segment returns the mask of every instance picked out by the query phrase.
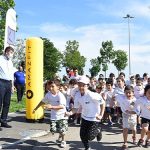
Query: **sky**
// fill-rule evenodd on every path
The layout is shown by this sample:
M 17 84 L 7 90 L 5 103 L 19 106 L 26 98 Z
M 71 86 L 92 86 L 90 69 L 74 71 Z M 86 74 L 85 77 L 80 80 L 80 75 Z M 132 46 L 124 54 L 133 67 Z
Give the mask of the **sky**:
M 125 50 L 128 55 L 129 49 L 129 39 L 128 20 L 124 18 L 127 14 L 135 18 L 130 19 L 130 37 L 131 73 L 136 74 L 138 73 L 142 76 L 145 71 L 150 74 L 149 70 L 150 62 L 150 1 L 148 0 L 31 0 L 14 0 L 16 5 L 15 10 L 18 16 L 17 20 L 17 24 L 19 28 L 16 34 L 16 39 L 24 38 L 37 37 L 42 37 L 47 38 L 54 43 L 54 46 L 62 52 L 65 50 L 65 45 L 68 40 L 75 40 L 79 42 L 79 50 L 82 55 L 87 58 L 86 65 L 84 69 L 85 74 L 91 75 L 88 70 L 91 66 L 89 61 L 99 56 L 99 51 L 101 47 L 101 43 L 104 41 L 112 41 L 115 50 Z M 109 69 L 107 72 L 107 76 L 112 72 L 116 74 L 118 73 L 116 69 L 113 65 L 109 65 Z M 127 77 L 129 74 L 129 67 L 127 66 L 124 71 Z M 59 74 L 62 75 L 66 73 L 63 68 Z M 101 71 L 100 73 L 105 73 Z

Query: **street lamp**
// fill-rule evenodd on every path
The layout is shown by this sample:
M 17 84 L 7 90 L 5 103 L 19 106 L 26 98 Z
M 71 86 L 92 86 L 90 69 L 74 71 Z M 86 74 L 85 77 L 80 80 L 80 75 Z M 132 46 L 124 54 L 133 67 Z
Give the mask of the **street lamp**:
M 129 77 L 131 74 L 131 64 L 130 51 L 130 18 L 134 18 L 134 17 L 129 15 L 128 13 L 125 17 L 122 18 L 128 19 L 128 28 L 129 42 Z

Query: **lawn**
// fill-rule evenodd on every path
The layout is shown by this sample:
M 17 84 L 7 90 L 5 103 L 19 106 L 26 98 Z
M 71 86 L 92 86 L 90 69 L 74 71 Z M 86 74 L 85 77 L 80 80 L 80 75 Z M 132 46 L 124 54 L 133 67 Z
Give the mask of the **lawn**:
M 11 102 L 9 112 L 12 112 L 21 111 L 25 109 L 25 97 L 27 96 L 24 95 L 22 100 L 19 104 L 17 101 L 16 91 L 13 95 L 12 93 L 11 100 Z

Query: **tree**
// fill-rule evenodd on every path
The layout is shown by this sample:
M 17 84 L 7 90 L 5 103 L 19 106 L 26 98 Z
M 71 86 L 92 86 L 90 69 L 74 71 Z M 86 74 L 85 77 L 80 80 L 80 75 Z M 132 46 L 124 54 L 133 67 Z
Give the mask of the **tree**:
M 100 70 L 100 67 L 99 62 L 97 58 L 90 60 L 92 66 L 93 67 L 89 69 L 89 71 L 91 75 L 91 77 L 97 76 Z
M 106 72 L 108 69 L 108 64 L 110 64 L 113 60 L 115 57 L 115 52 L 113 48 L 113 44 L 112 41 L 105 41 L 107 42 L 102 42 L 102 48 L 100 48 L 100 57 L 98 57 L 99 63 L 102 67 L 102 69 L 105 73 L 105 78 L 106 76 Z
M 54 47 L 54 44 L 47 39 L 46 38 L 42 38 L 44 42 L 44 79 L 48 79 L 53 78 L 58 71 L 60 71 L 61 66 L 62 62 L 63 55 L 61 53 L 58 49 Z
M 15 4 L 14 0 L 1 0 L 0 3 L 0 54 L 2 54 L 2 51 L 4 47 L 4 43 L 5 29 L 6 15 L 8 9 L 10 8 L 14 8 Z
M 12 60 L 15 67 L 18 67 L 18 65 L 22 65 L 23 69 L 25 69 L 25 40 L 21 39 L 17 39 L 16 42 L 15 47 L 15 51 L 13 56 L 13 60 Z
M 85 66 L 86 59 L 83 55 L 82 57 L 78 49 L 79 48 L 79 44 L 76 40 L 70 41 L 70 40 L 66 42 L 66 48 L 63 54 L 64 56 L 63 62 L 63 66 L 66 67 L 71 68 L 69 69 L 77 68 L 80 74 L 83 72 L 83 69 Z
M 126 52 L 122 50 L 119 50 L 115 51 L 115 58 L 112 62 L 118 71 L 118 73 L 122 70 L 124 70 L 127 65 L 128 57 Z

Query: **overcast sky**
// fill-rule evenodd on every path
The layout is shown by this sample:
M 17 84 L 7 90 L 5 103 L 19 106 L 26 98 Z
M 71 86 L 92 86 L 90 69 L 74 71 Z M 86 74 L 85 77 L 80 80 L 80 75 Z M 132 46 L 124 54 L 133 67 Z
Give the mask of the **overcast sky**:
M 17 22 L 19 29 L 17 33 L 16 38 L 43 37 L 50 39 L 50 41 L 54 43 L 55 47 L 59 49 L 60 51 L 64 51 L 65 47 L 66 41 L 71 40 L 77 40 L 79 43 L 79 52 L 87 58 L 86 68 L 84 68 L 85 74 L 89 74 L 88 70 L 91 66 L 90 65 L 89 60 L 98 56 L 102 41 L 111 40 L 113 43 L 115 50 L 125 50 L 128 54 L 129 48 L 128 28 L 127 19 L 122 18 L 128 14 L 129 14 L 135 18 L 130 19 L 131 43 L 131 70 L 132 74 L 140 73 L 142 76 L 144 72 L 149 73 L 150 59 L 150 0 L 31 0 L 15 0 L 16 5 L 15 9 L 18 16 Z M 117 71 L 114 66 L 110 66 L 107 75 L 111 72 L 114 72 L 117 76 Z M 129 71 L 128 65 L 124 71 L 128 77 Z M 64 70 L 60 74 L 64 74 Z

